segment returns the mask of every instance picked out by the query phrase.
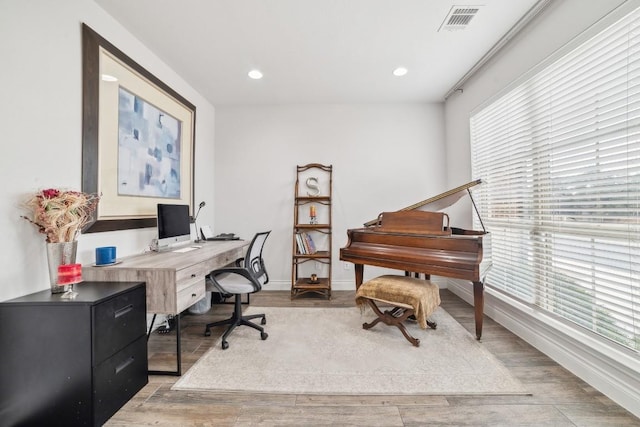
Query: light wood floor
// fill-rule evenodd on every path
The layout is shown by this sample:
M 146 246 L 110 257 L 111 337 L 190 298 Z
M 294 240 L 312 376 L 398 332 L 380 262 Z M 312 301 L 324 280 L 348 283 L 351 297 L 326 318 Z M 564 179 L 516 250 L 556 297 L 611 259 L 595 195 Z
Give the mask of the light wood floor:
M 623 409 L 541 353 L 490 319 L 485 318 L 482 343 L 532 392 L 531 396 L 326 396 L 171 391 L 170 387 L 178 378 L 165 376 L 150 376 L 148 384 L 105 425 L 110 426 L 312 426 L 330 425 L 341 426 L 640 426 L 640 420 Z M 206 315 L 185 315 L 181 318 L 183 334 L 182 345 L 183 373 L 214 344 L 223 332 L 222 328 L 213 328 L 211 337 L 204 338 L 204 323 L 227 318 L 232 305 L 216 304 Z M 265 291 L 251 296 L 251 306 L 294 306 L 341 307 L 353 305 L 354 293 L 350 291 L 334 291 L 332 300 L 306 295 L 291 301 L 287 291 Z M 175 335 L 153 335 L 149 343 L 150 369 L 172 369 L 171 359 L 175 350 Z M 472 307 L 447 290 L 441 290 L 442 307 L 472 333 L 474 327 Z M 227 351 L 233 351 L 233 336 L 231 334 Z

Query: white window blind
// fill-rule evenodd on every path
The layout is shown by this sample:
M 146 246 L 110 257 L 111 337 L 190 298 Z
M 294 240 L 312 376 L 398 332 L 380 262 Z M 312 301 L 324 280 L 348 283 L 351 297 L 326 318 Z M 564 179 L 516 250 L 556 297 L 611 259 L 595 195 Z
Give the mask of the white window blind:
M 640 349 L 640 8 L 620 20 L 512 89 L 470 118 L 473 176 L 486 182 L 474 195 L 485 225 L 492 234 L 492 266 L 486 284 L 634 350 Z

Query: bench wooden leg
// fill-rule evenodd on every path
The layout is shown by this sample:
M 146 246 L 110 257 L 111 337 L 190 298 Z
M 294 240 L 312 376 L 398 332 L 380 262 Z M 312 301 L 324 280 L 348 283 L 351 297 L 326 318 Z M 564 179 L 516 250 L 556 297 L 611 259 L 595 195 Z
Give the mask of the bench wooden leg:
M 410 309 L 404 309 L 396 307 L 390 311 L 381 312 L 373 300 L 368 299 L 366 300 L 378 317 L 371 322 L 363 324 L 363 329 L 369 329 L 371 328 L 381 321 L 390 326 L 396 326 L 402 333 L 407 340 L 418 348 L 420 344 L 420 339 L 415 338 L 408 333 L 403 323 L 408 317 L 414 314 L 414 310 Z

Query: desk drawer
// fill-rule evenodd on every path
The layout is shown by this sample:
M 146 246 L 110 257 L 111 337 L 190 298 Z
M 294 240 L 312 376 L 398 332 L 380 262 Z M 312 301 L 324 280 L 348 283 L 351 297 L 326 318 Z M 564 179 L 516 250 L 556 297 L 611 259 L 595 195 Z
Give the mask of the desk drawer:
M 94 329 L 93 334 L 95 338 L 93 342 L 94 359 L 92 364 L 95 366 L 132 342 L 137 338 L 146 333 L 146 309 L 145 286 L 140 286 L 94 306 Z
M 211 271 L 222 267 L 235 265 L 236 260 L 244 257 L 244 250 L 241 248 L 236 248 L 238 249 L 228 251 L 219 255 L 213 259 L 206 260 L 204 267 L 207 275 Z
M 201 279 L 193 283 L 187 287 L 179 291 L 177 295 L 177 309 L 178 313 L 183 311 L 201 299 L 205 294 L 205 280 L 203 276 Z
M 176 271 L 176 282 L 180 282 L 184 280 L 192 279 L 198 277 L 203 277 L 210 272 L 204 263 L 199 263 Z

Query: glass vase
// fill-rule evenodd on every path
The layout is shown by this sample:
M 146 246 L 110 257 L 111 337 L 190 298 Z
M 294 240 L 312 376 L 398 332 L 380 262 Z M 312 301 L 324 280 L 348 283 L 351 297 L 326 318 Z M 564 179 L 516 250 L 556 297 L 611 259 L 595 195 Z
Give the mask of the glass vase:
M 66 287 L 58 285 L 58 266 L 65 264 L 74 264 L 76 259 L 77 245 L 77 241 L 73 241 L 71 242 L 51 243 L 47 243 L 47 257 L 49 272 L 51 291 L 53 293 L 62 293 L 66 291 Z

